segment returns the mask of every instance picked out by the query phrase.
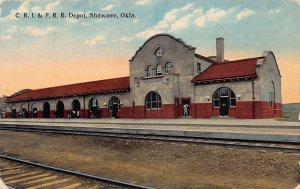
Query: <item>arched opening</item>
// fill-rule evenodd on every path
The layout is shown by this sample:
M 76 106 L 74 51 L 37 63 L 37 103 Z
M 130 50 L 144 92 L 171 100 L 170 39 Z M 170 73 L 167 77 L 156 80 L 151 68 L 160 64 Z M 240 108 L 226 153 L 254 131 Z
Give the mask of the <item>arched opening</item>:
M 90 98 L 89 105 L 90 116 L 88 117 L 93 118 L 100 118 L 99 106 L 98 101 L 97 99 L 93 98 L 91 100 Z
M 28 118 L 29 116 L 28 109 L 27 111 L 26 104 L 25 103 L 21 105 L 20 110 L 20 118 Z
M 64 105 L 62 101 L 60 101 L 57 103 L 56 110 L 56 118 L 64 118 Z
M 47 102 L 46 101 L 43 105 L 43 118 L 50 118 L 50 104 Z
M 146 77 L 151 77 L 152 75 L 152 67 L 150 66 L 148 66 L 146 70 Z
M 162 75 L 162 68 L 160 64 L 159 63 L 156 67 L 156 76 Z
M 80 103 L 77 99 L 73 101 L 72 104 L 72 110 L 71 117 L 74 118 L 80 118 Z
M 146 96 L 145 101 L 145 106 L 146 110 L 156 110 L 161 109 L 162 102 L 161 97 L 162 96 L 158 95 L 160 94 L 154 91 L 149 92 Z
M 231 89 L 226 87 L 222 87 L 215 91 L 215 92 L 213 95 L 213 107 L 215 108 L 219 108 L 220 114 L 220 116 L 228 116 L 229 114 L 229 108 L 231 107 L 235 107 L 236 105 L 236 98 L 234 93 Z
M 167 74 L 171 73 L 171 64 L 169 61 L 167 64 L 166 62 L 165 69 L 165 73 Z
M 16 118 L 17 116 L 16 106 L 15 108 L 14 104 L 11 108 L 12 118 Z
M 114 118 L 118 118 L 118 112 L 120 109 L 120 99 L 118 97 L 114 96 L 110 98 L 108 105 L 109 110 L 112 112 L 112 117 Z
M 32 104 L 31 109 L 31 114 L 32 118 L 37 118 L 37 108 L 35 104 Z

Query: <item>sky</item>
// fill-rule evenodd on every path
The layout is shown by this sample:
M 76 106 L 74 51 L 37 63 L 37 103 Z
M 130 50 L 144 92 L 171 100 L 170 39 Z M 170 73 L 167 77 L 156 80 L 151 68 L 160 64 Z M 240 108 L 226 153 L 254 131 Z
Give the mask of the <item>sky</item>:
M 129 60 L 140 46 L 151 36 L 160 33 L 168 33 L 197 48 L 196 52 L 205 56 L 215 55 L 215 39 L 222 36 L 225 40 L 225 59 L 230 60 L 260 56 L 266 49 L 274 52 L 282 77 L 282 89 L 283 103 L 300 102 L 300 4 L 300 0 L 182 0 L 178 1 L 170 0 L 24 0 L 0 0 L 0 96 L 11 94 L 25 88 L 34 89 L 67 84 L 125 76 L 129 75 Z M 116 14 L 119 18 L 89 18 L 89 13 L 104 14 Z M 46 13 L 66 14 L 66 18 L 45 18 Z M 33 13 L 36 18 L 24 18 L 22 13 Z M 86 14 L 87 18 L 77 18 L 76 15 Z M 41 13 L 44 18 L 37 18 L 37 13 Z M 75 17 L 69 18 L 69 13 Z M 16 19 L 16 12 L 20 17 Z M 122 13 L 128 17 L 121 17 Z

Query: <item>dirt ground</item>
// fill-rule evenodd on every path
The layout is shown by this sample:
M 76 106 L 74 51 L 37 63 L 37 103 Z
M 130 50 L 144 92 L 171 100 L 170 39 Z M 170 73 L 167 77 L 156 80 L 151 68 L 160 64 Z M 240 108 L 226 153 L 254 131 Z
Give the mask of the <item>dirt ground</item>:
M 86 173 L 118 179 L 158 188 L 183 189 L 187 188 L 204 189 L 225 189 L 229 188 L 258 189 L 293 189 L 299 184 L 300 178 L 300 153 L 291 153 L 266 150 L 198 144 L 175 143 L 139 140 L 118 139 L 101 137 L 46 134 L 6 131 L 0 130 L 0 154 L 5 153 L 26 159 L 75 170 L 79 170 Z

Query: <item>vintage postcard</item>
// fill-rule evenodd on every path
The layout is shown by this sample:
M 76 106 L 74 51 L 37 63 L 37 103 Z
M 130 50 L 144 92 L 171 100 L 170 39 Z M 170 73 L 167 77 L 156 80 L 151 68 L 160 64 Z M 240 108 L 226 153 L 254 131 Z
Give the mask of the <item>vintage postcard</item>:
M 15 188 L 208 188 L 295 188 L 299 184 L 300 68 L 300 0 L 294 0 L 210 0 L 184 0 L 180 1 L 160 0 L 0 0 L 0 177 L 8 187 Z

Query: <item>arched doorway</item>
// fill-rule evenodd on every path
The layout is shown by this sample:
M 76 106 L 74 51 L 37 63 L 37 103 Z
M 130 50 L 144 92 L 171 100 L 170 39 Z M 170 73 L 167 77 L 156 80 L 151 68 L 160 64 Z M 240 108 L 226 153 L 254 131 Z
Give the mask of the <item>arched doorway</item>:
M 56 118 L 64 118 L 64 105 L 62 101 L 60 101 L 57 103 L 56 110 Z
M 35 104 L 32 104 L 31 109 L 31 114 L 32 118 L 37 118 L 37 108 Z
M 50 104 L 47 102 L 45 102 L 43 106 L 43 118 L 50 118 Z
M 80 103 L 77 99 L 73 101 L 72 104 L 72 112 L 71 117 L 74 118 L 80 118 Z
M 25 103 L 21 105 L 20 110 L 20 118 L 28 118 L 29 116 L 28 109 L 27 111 L 26 104 Z
M 120 101 L 118 97 L 114 96 L 110 98 L 108 105 L 109 110 L 112 112 L 112 117 L 114 118 L 118 118 L 118 112 L 120 109 Z
M 99 106 L 98 101 L 97 99 L 93 98 L 91 100 L 90 98 L 89 105 L 89 112 L 90 110 L 89 114 L 90 112 L 89 117 L 92 118 L 100 118 Z
M 215 108 L 219 108 L 220 114 L 220 116 L 228 116 L 229 114 L 229 108 L 231 107 L 235 107 L 236 105 L 236 98 L 234 93 L 231 89 L 226 87 L 222 87 L 215 91 L 215 92 L 213 95 L 213 107 Z
M 17 116 L 16 106 L 15 108 L 14 104 L 11 109 L 12 117 L 12 118 L 16 118 Z

